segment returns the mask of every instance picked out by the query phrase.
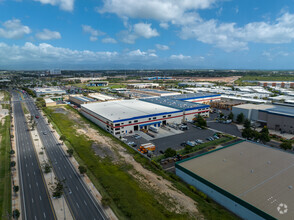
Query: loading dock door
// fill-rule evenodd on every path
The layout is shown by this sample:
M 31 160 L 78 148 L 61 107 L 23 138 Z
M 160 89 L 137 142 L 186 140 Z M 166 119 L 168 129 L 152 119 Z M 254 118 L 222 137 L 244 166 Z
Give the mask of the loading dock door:
M 135 125 L 134 127 L 134 131 L 138 131 L 138 125 Z
M 166 125 L 166 120 L 163 120 L 162 124 L 163 122 L 163 125 Z

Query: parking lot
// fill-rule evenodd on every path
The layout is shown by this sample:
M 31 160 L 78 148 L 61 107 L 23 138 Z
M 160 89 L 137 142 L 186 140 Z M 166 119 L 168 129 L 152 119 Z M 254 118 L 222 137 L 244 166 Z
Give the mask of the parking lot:
M 206 138 L 211 136 L 216 132 L 206 129 L 201 129 L 193 127 L 192 124 L 188 123 L 188 125 L 187 125 L 189 129 L 180 133 L 169 136 L 159 138 L 155 138 L 151 140 L 148 140 L 142 136 L 144 136 L 144 134 L 139 135 L 142 137 L 138 138 L 135 138 L 135 135 L 124 137 L 126 143 L 130 142 L 134 142 L 136 145 L 136 149 L 137 149 L 143 144 L 152 142 L 156 147 L 154 154 L 157 155 L 162 154 L 159 152 L 164 152 L 167 148 L 171 148 L 177 150 L 182 149 L 181 143 L 188 141 L 194 141 L 197 139 L 204 140 L 202 141 L 207 142 Z
M 239 130 L 235 124 L 224 124 L 217 122 L 207 122 L 207 126 L 212 129 L 214 129 L 221 132 L 233 135 L 238 137 L 242 137 L 242 133 Z

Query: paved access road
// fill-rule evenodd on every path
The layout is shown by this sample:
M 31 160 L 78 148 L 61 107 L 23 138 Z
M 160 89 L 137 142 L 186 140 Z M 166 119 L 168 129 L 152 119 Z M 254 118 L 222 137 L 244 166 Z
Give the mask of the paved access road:
M 56 219 L 45 183 L 42 173 L 32 141 L 30 133 L 27 126 L 23 110 L 21 104 L 21 97 L 17 92 L 13 92 L 13 98 L 15 129 L 16 144 L 18 156 L 18 164 L 20 185 L 21 203 L 21 211 L 22 219 L 27 220 L 51 219 Z
M 31 115 L 39 115 L 39 119 L 35 119 L 37 122 L 37 129 L 40 136 L 42 142 L 46 150 L 49 159 L 51 160 L 52 166 L 56 175 L 59 180 L 64 180 L 65 190 L 65 196 L 68 203 L 70 209 L 75 219 L 79 220 L 84 219 L 88 220 L 99 219 L 107 219 L 102 208 L 98 204 L 81 178 L 72 165 L 67 156 L 62 149 L 51 130 L 46 121 L 38 111 L 32 99 L 25 95 L 26 102 Z

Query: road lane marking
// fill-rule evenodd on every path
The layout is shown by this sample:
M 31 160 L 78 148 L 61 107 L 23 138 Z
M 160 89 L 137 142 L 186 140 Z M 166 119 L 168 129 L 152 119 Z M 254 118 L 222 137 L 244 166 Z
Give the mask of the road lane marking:
M 87 204 L 85 200 L 84 199 L 84 203 L 87 207 Z
M 77 202 L 76 204 L 78 208 L 80 208 Z
M 42 200 L 41 196 L 39 196 L 39 199 Z

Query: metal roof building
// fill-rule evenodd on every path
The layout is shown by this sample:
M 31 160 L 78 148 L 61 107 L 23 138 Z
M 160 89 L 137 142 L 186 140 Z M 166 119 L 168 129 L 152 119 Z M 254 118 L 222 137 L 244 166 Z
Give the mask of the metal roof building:
M 221 95 L 217 94 L 201 93 L 190 93 L 186 94 L 176 95 L 168 96 L 165 97 L 172 99 L 185 101 L 192 102 L 204 103 L 208 103 L 212 101 L 217 101 L 221 99 Z
M 185 120 L 192 120 L 196 115 L 200 114 L 203 116 L 209 116 L 209 105 L 207 105 L 192 103 L 179 100 L 174 100 L 163 97 L 156 97 L 158 98 L 124 100 L 107 102 L 95 103 L 81 105 L 81 113 L 86 117 L 106 130 L 114 135 L 120 135 L 118 136 L 129 134 L 139 130 L 143 128 L 147 129 L 151 125 L 156 127 L 170 123 L 181 123 Z
M 88 97 L 83 96 L 79 96 L 79 95 L 77 96 L 69 96 L 69 101 L 79 106 L 82 104 L 85 104 L 93 102 L 97 101 L 93 99 Z
M 176 163 L 176 174 L 182 178 L 183 180 L 199 189 L 219 203 L 244 219 L 293 219 L 294 213 L 294 155 L 277 149 L 268 147 L 247 141 L 237 143 Z
M 38 95 L 38 97 L 42 95 L 57 94 L 61 95 L 62 94 L 66 94 L 66 91 L 62 89 L 61 89 L 58 87 L 52 87 L 44 88 L 38 87 L 40 88 L 35 88 L 33 89 L 36 95 L 37 97 Z

